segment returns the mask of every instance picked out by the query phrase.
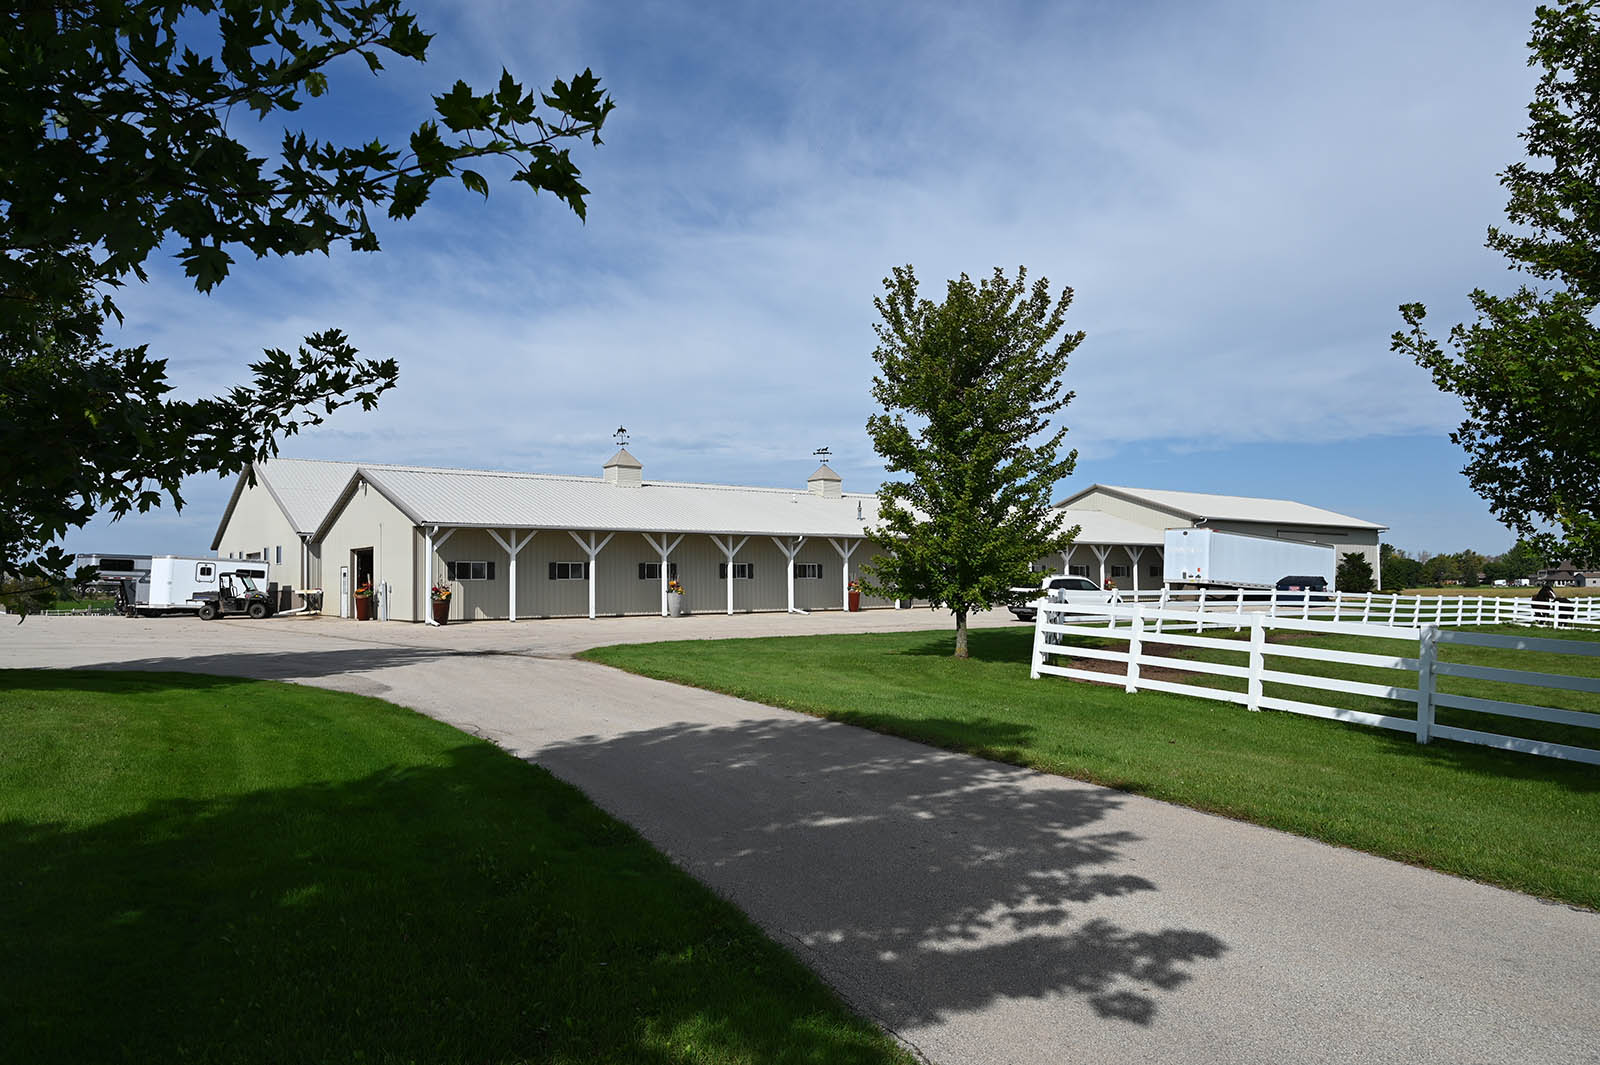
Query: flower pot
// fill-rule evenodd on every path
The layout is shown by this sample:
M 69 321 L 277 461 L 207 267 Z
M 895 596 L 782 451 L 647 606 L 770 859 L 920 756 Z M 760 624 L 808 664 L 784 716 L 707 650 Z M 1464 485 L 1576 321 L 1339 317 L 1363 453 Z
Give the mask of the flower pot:
M 667 596 L 667 608 L 669 617 L 679 617 L 683 616 L 685 612 L 684 601 L 684 596 L 680 594 L 670 593 Z
M 435 600 L 431 602 L 432 616 L 435 623 L 439 625 L 443 625 L 448 623 L 450 611 L 450 600 Z
M 851 612 L 858 612 L 861 608 L 861 591 L 850 591 L 848 594 L 848 610 Z
M 356 620 L 371 620 L 373 616 L 373 598 L 369 596 L 359 596 L 354 599 Z

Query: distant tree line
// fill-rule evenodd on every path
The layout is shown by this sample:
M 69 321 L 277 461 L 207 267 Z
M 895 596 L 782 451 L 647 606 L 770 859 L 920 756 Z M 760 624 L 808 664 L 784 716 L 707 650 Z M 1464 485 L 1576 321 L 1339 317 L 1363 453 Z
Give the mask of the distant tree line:
M 1501 555 L 1487 556 L 1469 549 L 1451 554 L 1431 554 L 1424 551 L 1414 556 L 1389 544 L 1383 544 L 1380 551 L 1382 584 L 1384 588 L 1394 590 L 1410 587 L 1435 587 L 1452 584 L 1471 587 L 1503 580 L 1531 579 L 1545 567 L 1545 556 L 1526 541 L 1519 540 L 1511 549 Z

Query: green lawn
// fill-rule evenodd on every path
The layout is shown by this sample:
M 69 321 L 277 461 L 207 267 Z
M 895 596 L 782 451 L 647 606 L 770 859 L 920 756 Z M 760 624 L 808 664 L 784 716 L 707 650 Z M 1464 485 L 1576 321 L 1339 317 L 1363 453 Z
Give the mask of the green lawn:
M 1429 596 L 1462 596 L 1470 598 L 1481 596 L 1531 597 L 1540 590 L 1540 586 L 1501 586 L 1484 585 L 1480 586 L 1465 586 L 1408 588 L 1398 594 L 1409 596 L 1419 595 Z M 1573 598 L 1600 594 L 1600 588 L 1588 587 L 1559 587 L 1551 590 L 1559 598 Z M 1374 594 L 1384 595 L 1396 594 L 1389 591 Z
M 1442 741 L 1420 746 L 1407 734 L 1274 712 L 1253 713 L 1230 704 L 1055 678 L 1029 680 L 1032 626 L 972 631 L 970 661 L 951 659 L 952 635 L 929 632 L 647 644 L 596 649 L 584 657 L 658 678 L 678 681 L 979 755 L 1089 780 L 1560 900 L 1600 909 L 1600 768 Z M 1280 693 L 1304 699 L 1306 692 L 1284 686 Z M 1583 659 L 1550 655 L 1569 668 Z M 1550 668 L 1541 655 L 1523 668 Z
M 0 1059 L 33 1064 L 99 1062 L 892 1062 L 911 1061 L 887 1036 L 852 1014 L 789 954 L 621 825 L 543 771 L 433 720 L 378 700 L 280 684 L 178 674 L 0 671 Z

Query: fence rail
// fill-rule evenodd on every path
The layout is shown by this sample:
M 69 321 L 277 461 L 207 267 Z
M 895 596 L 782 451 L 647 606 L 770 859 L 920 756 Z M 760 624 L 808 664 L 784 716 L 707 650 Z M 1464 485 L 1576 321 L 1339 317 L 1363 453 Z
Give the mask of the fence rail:
M 1408 625 L 1340 620 L 1315 617 L 1290 618 L 1264 611 L 1179 609 L 1169 603 L 1062 603 L 1038 600 L 1031 668 L 1031 677 L 1056 676 L 1096 683 L 1123 685 L 1128 693 L 1150 690 L 1241 704 L 1253 711 L 1270 709 L 1411 733 L 1424 745 L 1435 737 L 1600 765 L 1600 749 L 1436 724 L 1437 707 L 1600 730 L 1600 713 L 1438 692 L 1438 677 L 1464 678 L 1561 691 L 1600 693 L 1600 678 L 1438 661 L 1438 644 L 1600 657 L 1600 643 L 1441 629 L 1435 621 Z M 1268 643 L 1267 633 L 1277 630 L 1415 641 L 1416 657 Z M 1309 660 L 1415 673 L 1414 686 L 1330 677 L 1272 668 L 1272 659 Z M 1414 717 L 1352 709 L 1264 693 L 1265 683 L 1395 701 L 1415 707 Z M 1145 649 L 1157 639 L 1160 643 L 1225 651 L 1248 656 L 1246 665 L 1174 658 Z M 1143 666 L 1245 680 L 1244 692 L 1141 675 Z M 1086 659 L 1123 665 L 1121 674 L 1064 664 L 1058 660 Z M 1064 644 L 1069 635 L 1121 642 L 1124 648 Z M 1249 640 L 1200 635 L 1207 629 L 1249 629 Z M 1162 631 L 1166 624 L 1185 632 Z
M 1600 629 L 1600 596 L 1584 596 L 1539 603 L 1527 596 L 1435 596 L 1368 593 L 1283 591 L 1256 589 L 1203 589 L 1180 591 L 1166 589 L 1113 592 L 1115 602 L 1128 606 L 1142 604 L 1162 609 L 1173 607 L 1214 614 L 1231 612 L 1240 615 L 1263 612 L 1269 616 L 1340 621 L 1407 627 L 1429 624 L 1460 626 L 1515 625 L 1566 628 Z

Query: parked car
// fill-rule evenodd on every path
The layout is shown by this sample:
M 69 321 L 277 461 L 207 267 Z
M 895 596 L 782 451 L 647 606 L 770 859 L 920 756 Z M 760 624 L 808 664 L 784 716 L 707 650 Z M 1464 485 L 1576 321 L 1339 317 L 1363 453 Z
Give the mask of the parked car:
M 1012 588 L 1018 600 L 1007 608 L 1021 621 L 1035 622 L 1037 612 L 1032 602 L 1045 597 L 1058 602 L 1071 602 L 1104 603 L 1111 602 L 1115 596 L 1115 592 L 1103 589 L 1086 577 L 1076 576 L 1047 576 L 1038 588 Z
M 1292 575 L 1280 579 L 1276 585 L 1276 600 L 1279 604 L 1311 602 L 1331 602 L 1331 597 L 1327 594 L 1328 582 L 1325 577 L 1318 575 Z

